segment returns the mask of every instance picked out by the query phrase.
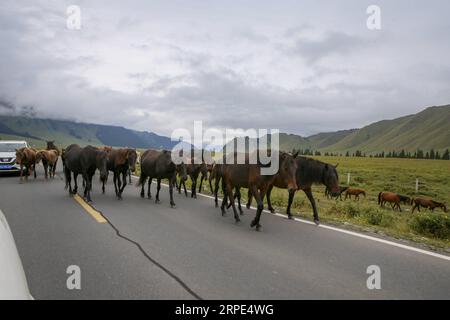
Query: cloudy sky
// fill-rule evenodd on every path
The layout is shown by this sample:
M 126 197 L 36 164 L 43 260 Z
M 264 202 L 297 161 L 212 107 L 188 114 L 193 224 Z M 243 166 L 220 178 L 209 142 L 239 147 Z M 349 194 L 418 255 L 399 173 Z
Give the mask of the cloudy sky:
M 450 103 L 450 1 L 375 1 L 354 0 L 338 1 L 266 1 L 262 0 L 222 1 L 195 0 L 139 1 L 37 1 L 3 0 L 0 10 L 0 113 L 27 114 L 43 117 L 116 125 L 168 135 L 176 128 L 191 128 L 194 120 L 202 120 L 204 127 L 230 128 L 276 128 L 284 132 L 308 135 L 319 132 L 360 127 L 375 121 L 414 113 L 428 106 Z M 366 7 L 376 3 L 381 9 L 381 30 L 368 30 Z M 78 5 L 81 10 L 81 30 L 69 30 L 66 25 L 68 5 Z

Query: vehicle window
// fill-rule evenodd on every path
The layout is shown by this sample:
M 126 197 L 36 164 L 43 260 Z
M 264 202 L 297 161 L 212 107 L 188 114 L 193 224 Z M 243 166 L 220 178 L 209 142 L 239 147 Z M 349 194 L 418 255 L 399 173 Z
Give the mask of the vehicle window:
M 0 152 L 15 152 L 15 149 L 18 149 L 26 146 L 25 143 L 0 143 Z

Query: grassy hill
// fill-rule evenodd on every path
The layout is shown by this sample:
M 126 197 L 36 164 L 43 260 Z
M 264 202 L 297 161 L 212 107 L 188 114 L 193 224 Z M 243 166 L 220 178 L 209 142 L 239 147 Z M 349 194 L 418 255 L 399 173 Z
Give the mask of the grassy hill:
M 390 120 L 384 120 L 371 124 L 360 129 L 356 129 L 325 133 L 318 134 L 305 138 L 293 135 L 285 136 L 280 136 L 280 145 L 282 150 L 305 149 L 307 145 L 314 150 L 334 152 L 342 152 L 360 150 L 369 154 L 383 151 L 402 150 L 413 152 L 418 149 L 427 150 L 444 150 L 450 147 L 450 105 L 444 106 L 430 107 L 416 114 L 406 116 Z
M 435 107 L 430 107 L 418 113 L 390 120 L 383 120 L 358 129 L 343 130 L 335 132 L 320 133 L 307 137 L 298 136 L 300 135 L 280 133 L 280 149 L 287 151 L 294 149 L 310 149 L 322 151 L 346 153 L 359 150 L 368 154 L 372 153 L 404 150 L 413 152 L 418 149 L 427 150 L 433 149 L 440 151 L 450 148 L 450 105 Z M 140 148 L 158 148 L 170 149 L 176 144 L 167 137 L 161 136 L 154 133 L 136 131 L 117 126 L 90 124 L 68 121 L 9 116 L 0 116 L 0 138 L 5 139 L 13 137 L 26 140 L 37 146 L 45 145 L 45 140 L 55 140 L 58 145 L 67 145 L 72 143 L 97 145 L 126 146 Z
M 96 145 L 125 146 L 139 148 L 147 148 L 170 149 L 174 144 L 168 137 L 160 136 L 154 133 L 148 132 L 141 132 L 132 130 L 117 126 L 111 126 L 92 124 L 80 123 L 69 121 L 9 116 L 0 116 L 0 138 L 5 140 L 8 139 L 15 139 L 26 140 L 30 143 L 38 147 L 45 145 L 45 140 L 54 140 L 57 145 L 65 146 L 74 143 L 82 145 Z

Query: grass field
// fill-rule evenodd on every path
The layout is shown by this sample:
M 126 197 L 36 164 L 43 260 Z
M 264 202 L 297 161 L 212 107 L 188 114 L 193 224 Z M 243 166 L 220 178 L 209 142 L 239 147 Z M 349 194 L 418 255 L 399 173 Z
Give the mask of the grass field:
M 316 185 L 313 189 L 321 221 L 377 233 L 396 238 L 409 240 L 450 250 L 450 213 L 445 213 L 439 208 L 433 213 L 424 209 L 419 212 L 412 214 L 410 205 L 402 205 L 402 212 L 394 211 L 388 206 L 381 209 L 376 202 L 379 191 L 391 191 L 414 197 L 422 197 L 431 198 L 444 203 L 449 207 L 450 201 L 450 161 L 436 160 L 396 159 L 340 157 L 312 157 L 331 164 L 339 163 L 338 170 L 341 185 L 347 185 L 347 174 L 351 173 L 350 186 L 364 189 L 367 194 L 367 198 L 361 197 L 359 201 L 349 200 L 345 201 L 335 200 L 328 200 L 324 195 L 324 186 Z M 303 192 L 299 191 L 294 198 L 292 213 L 303 218 L 312 220 L 312 209 L 308 200 Z M 288 196 L 287 191 L 275 188 L 272 193 L 272 203 L 278 212 L 285 213 Z M 419 179 L 419 193 L 415 192 L 415 179 Z M 208 185 L 204 183 L 204 192 L 210 192 Z M 246 200 L 246 190 L 242 190 L 244 204 Z

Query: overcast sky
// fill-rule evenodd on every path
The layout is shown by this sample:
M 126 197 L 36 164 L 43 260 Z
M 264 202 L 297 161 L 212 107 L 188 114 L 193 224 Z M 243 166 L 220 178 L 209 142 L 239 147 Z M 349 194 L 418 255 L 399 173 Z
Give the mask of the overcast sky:
M 367 1 L 361 0 L 331 1 L 223 1 L 168 0 L 164 1 L 16 1 L 2 0 L 0 11 L 0 114 L 11 113 L 123 126 L 168 135 L 176 128 L 191 128 L 194 120 L 202 120 L 204 127 L 259 128 L 276 128 L 283 132 L 308 135 L 320 132 L 360 127 L 375 121 L 415 113 L 428 106 L 450 104 L 450 1 Z M 367 8 L 371 3 L 381 7 L 381 30 L 369 30 L 366 26 Z M 78 5 L 81 10 L 81 30 L 69 30 L 66 25 L 68 5 Z

